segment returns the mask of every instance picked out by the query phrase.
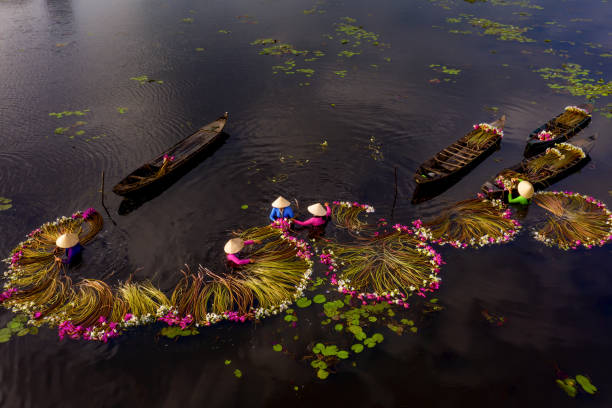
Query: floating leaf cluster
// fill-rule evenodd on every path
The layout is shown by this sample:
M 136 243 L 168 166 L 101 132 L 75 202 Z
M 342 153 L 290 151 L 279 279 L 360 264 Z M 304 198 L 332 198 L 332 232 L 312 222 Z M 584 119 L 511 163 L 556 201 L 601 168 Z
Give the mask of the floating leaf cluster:
M 612 81 L 607 82 L 602 78 L 596 79 L 591 77 L 591 72 L 577 64 L 569 63 L 567 64 L 562 64 L 561 68 L 542 68 L 535 71 L 541 75 L 541 77 L 548 81 L 548 87 L 555 90 L 568 92 L 576 96 L 583 96 L 588 99 L 595 99 L 612 95 Z
M 497 37 L 497 39 L 504 41 L 515 41 L 523 43 L 530 42 L 535 42 L 535 40 L 521 35 L 530 30 L 530 28 L 504 24 L 483 18 L 473 18 L 468 21 L 472 26 L 482 28 L 484 29 L 483 35 L 491 35 Z

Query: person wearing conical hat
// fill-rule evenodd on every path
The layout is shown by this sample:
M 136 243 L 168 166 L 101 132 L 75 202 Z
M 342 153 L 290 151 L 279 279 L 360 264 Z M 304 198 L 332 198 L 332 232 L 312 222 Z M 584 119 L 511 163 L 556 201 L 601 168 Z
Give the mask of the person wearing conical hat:
M 517 203 L 523 205 L 530 205 L 530 200 L 534 194 L 534 190 L 533 186 L 529 181 L 518 179 L 520 181 L 517 187 L 518 192 L 519 196 L 515 198 L 512 198 L 512 193 L 511 188 L 508 192 L 508 203 Z
M 249 240 L 244 240 L 240 238 L 235 238 L 228 240 L 224 247 L 224 251 L 227 253 L 226 257 L 229 262 L 235 266 L 238 266 L 250 263 L 253 260 L 249 259 L 240 259 L 237 255 L 240 251 L 246 245 L 250 245 L 254 243 L 260 243 L 259 241 Z
M 304 226 L 309 226 L 316 227 L 324 225 L 327 221 L 331 214 L 331 209 L 326 201 L 324 208 L 320 203 L 316 203 L 308 207 L 308 211 L 314 216 L 309 219 L 305 221 L 293 220 L 297 225 Z
M 293 210 L 290 206 L 290 202 L 280 195 L 272 204 L 272 210 L 268 218 L 273 222 L 278 219 L 289 218 L 293 218 L 294 216 Z
M 66 258 L 61 258 L 55 255 L 55 260 L 62 263 L 67 264 L 71 263 L 79 258 L 83 250 L 83 246 L 79 242 L 79 238 L 77 234 L 72 232 L 68 232 L 59 236 L 56 240 L 56 246 L 65 250 Z

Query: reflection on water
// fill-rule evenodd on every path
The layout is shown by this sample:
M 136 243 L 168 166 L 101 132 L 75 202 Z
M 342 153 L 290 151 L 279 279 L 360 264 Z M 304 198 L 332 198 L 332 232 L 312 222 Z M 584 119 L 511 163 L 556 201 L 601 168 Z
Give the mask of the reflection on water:
M 612 12 L 605 2 L 497 2 L 434 1 L 342 4 L 337 2 L 255 3 L 240 0 L 206 5 L 183 1 L 0 1 L 0 129 L 0 196 L 12 199 L 13 208 L 0 212 L 0 248 L 6 255 L 32 227 L 99 203 L 99 172 L 106 171 L 106 207 L 123 215 L 107 223 L 75 274 L 106 279 L 112 286 L 118 281 L 151 279 L 164 290 L 174 287 L 184 265 L 216 265 L 230 231 L 266 223 L 270 203 L 279 193 L 299 200 L 298 219 L 306 218 L 305 203 L 344 200 L 372 203 L 378 216 L 402 223 L 434 216 L 450 204 L 476 195 L 484 181 L 521 160 L 527 135 L 566 106 L 584 102 L 583 96 L 555 92 L 535 70 L 574 62 L 589 70 L 588 79 L 611 81 L 609 23 Z M 445 261 L 439 298 L 444 310 L 431 316 L 415 335 L 398 336 L 382 324 L 378 329 L 386 341 L 336 369 L 324 382 L 315 378 L 310 362 L 279 355 L 272 347 L 290 333 L 282 316 L 256 324 L 225 324 L 201 330 L 201 335 L 175 341 L 156 337 L 159 328 L 141 328 L 107 345 L 58 340 L 55 332 L 45 330 L 1 344 L 7 356 L 0 365 L 0 401 L 7 406 L 239 405 L 304 405 L 341 403 L 362 406 L 444 405 L 571 406 L 576 403 L 555 385 L 555 364 L 572 376 L 586 372 L 600 390 L 599 395 L 577 397 L 583 404 L 610 405 L 609 345 L 612 281 L 607 270 L 609 247 L 563 253 L 532 240 L 529 229 L 538 219 L 535 209 L 524 209 L 525 230 L 511 244 L 474 250 L 440 249 Z M 199 162 L 156 195 L 129 203 L 110 193 L 110 186 L 176 142 L 176 137 L 220 111 L 230 111 L 229 138 L 210 158 Z M 502 147 L 452 186 L 424 203 L 410 203 L 416 187 L 412 177 L 419 164 L 463 135 L 472 124 L 489 121 L 503 114 L 507 117 Z M 584 192 L 607 201 L 611 121 L 596 110 L 587 132 L 601 134 L 589 165 L 555 184 L 554 188 Z M 461 15 L 532 29 L 522 34 L 536 42 L 503 41 L 470 24 Z M 322 325 L 315 309 L 299 309 L 300 341 L 308 348 L 332 327 Z M 273 38 L 310 54 L 261 55 L 251 43 L 260 38 Z M 55 118 L 48 113 L 90 109 L 84 118 Z M 145 75 L 164 82 L 139 84 L 129 78 Z M 78 119 L 86 122 L 65 135 L 54 130 L 74 125 Z M 430 69 L 430 65 L 460 69 L 455 75 Z M 610 97 L 599 97 L 594 107 L 605 109 Z M 489 323 L 501 315 L 506 321 L 500 328 Z M 2 326 L 13 317 L 4 310 L 0 316 Z M 350 31 L 340 23 L 363 29 Z

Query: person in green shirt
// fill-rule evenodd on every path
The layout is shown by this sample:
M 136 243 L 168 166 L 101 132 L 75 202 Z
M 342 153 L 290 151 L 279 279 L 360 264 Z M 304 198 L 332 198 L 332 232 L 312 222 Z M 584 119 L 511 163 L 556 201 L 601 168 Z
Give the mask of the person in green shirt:
M 517 203 L 523 205 L 530 205 L 530 200 L 534 194 L 534 189 L 532 184 L 528 181 L 519 179 L 520 181 L 517 187 L 518 192 L 519 196 L 515 198 L 512 198 L 512 192 L 511 188 L 508 192 L 508 203 Z

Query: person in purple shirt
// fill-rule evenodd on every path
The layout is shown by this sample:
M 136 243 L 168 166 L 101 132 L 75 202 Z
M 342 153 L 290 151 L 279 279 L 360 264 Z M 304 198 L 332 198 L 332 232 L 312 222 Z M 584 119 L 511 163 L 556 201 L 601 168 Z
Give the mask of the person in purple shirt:
M 280 195 L 271 205 L 273 207 L 269 217 L 272 223 L 278 219 L 289 218 L 293 218 L 294 216 L 293 210 L 290 206 L 290 202 Z
M 242 248 L 246 245 L 250 245 L 254 243 L 260 243 L 259 241 L 249 240 L 244 241 L 240 238 L 233 238 L 226 242 L 224 249 L 227 255 L 225 256 L 232 266 L 238 266 L 247 264 L 253 261 L 249 258 L 245 259 L 240 259 L 237 255 Z
M 69 232 L 63 234 L 56 239 L 56 246 L 65 250 L 66 258 L 61 258 L 55 255 L 55 260 L 64 264 L 70 264 L 75 261 L 79 259 L 81 255 L 83 250 L 83 246 L 79 242 L 79 236 L 75 233 Z
M 331 209 L 326 201 L 325 205 L 325 209 L 320 203 L 313 204 L 308 207 L 308 211 L 314 216 L 309 219 L 305 221 L 294 220 L 295 224 L 302 226 L 309 226 L 316 227 L 324 225 L 328 220 L 331 214 Z

